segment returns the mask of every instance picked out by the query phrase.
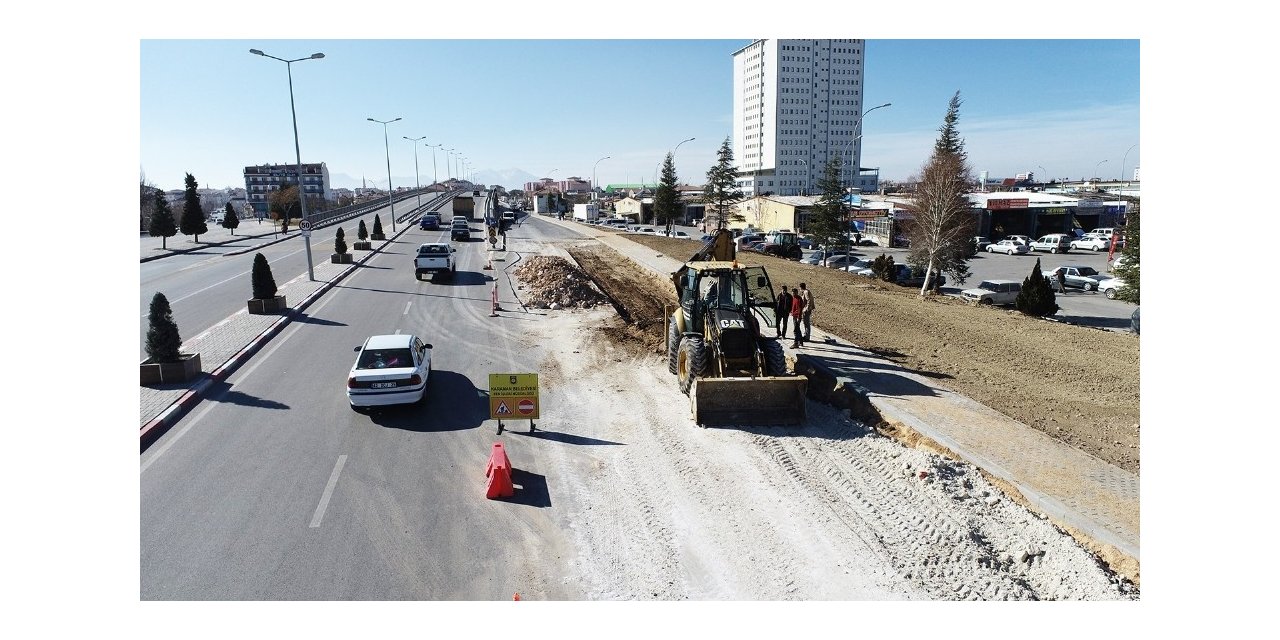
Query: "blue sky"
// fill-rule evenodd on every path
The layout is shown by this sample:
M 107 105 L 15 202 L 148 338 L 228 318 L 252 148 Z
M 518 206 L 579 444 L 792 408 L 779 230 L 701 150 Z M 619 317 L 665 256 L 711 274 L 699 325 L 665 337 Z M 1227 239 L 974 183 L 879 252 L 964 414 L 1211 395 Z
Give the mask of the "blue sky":
M 140 168 L 149 181 L 163 188 L 179 188 L 187 171 L 206 187 L 242 186 L 241 167 L 258 162 L 293 163 L 295 158 L 286 64 L 247 53 L 251 47 L 288 60 L 323 51 L 326 57 L 292 64 L 302 161 L 325 161 L 337 186 L 348 186 L 339 174 L 386 185 L 387 170 L 382 125 L 365 120 L 403 118 L 388 126 L 391 171 L 396 187 L 414 179 L 414 146 L 404 135 L 458 150 L 476 173 L 517 169 L 538 176 L 590 178 L 595 164 L 598 183 L 650 181 L 664 154 L 684 138 L 675 161 L 682 181 L 701 183 L 732 123 L 732 53 L 750 39 L 578 40 L 455 40 L 391 39 L 315 40 L 141 39 L 140 44 Z M 974 170 L 998 178 L 1024 171 L 1076 179 L 1096 173 L 1108 179 L 1141 164 L 1139 117 L 1139 44 L 1137 40 L 907 40 L 867 38 L 864 108 L 891 101 L 865 120 L 863 166 L 880 168 L 883 179 L 906 179 L 926 160 L 951 95 L 959 89 L 963 102 L 959 124 Z M 418 146 L 418 169 L 423 181 L 433 179 L 432 150 Z M 446 153 L 436 151 L 436 174 L 446 178 Z

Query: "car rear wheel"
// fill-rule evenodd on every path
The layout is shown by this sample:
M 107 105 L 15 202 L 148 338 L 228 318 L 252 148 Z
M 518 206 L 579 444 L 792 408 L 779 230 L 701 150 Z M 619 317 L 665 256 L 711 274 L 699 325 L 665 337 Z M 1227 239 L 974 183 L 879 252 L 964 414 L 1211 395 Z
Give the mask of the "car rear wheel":
M 1008 251 L 1007 249 L 1007 255 L 1013 256 L 1012 255 L 1014 254 L 1014 250 L 1013 249 L 1009 249 Z
M 993 301 L 989 298 L 984 298 L 979 300 L 979 305 L 988 306 L 992 305 Z
M 1110 288 L 1104 292 L 1104 294 L 1108 300 L 1113 300 L 1116 298 L 1116 288 Z

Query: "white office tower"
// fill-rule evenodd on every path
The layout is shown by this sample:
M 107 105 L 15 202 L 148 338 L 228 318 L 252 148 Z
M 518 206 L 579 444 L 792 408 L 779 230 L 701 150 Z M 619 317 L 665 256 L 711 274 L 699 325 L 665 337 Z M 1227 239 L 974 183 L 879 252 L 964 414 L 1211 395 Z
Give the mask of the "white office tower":
M 868 193 L 878 190 L 878 170 L 852 171 L 853 167 L 860 167 L 860 116 L 863 106 L 864 39 L 758 40 L 733 53 L 734 91 L 733 150 L 739 174 L 739 186 L 747 196 L 772 192 L 779 195 L 816 194 L 828 158 L 841 155 L 845 185 Z

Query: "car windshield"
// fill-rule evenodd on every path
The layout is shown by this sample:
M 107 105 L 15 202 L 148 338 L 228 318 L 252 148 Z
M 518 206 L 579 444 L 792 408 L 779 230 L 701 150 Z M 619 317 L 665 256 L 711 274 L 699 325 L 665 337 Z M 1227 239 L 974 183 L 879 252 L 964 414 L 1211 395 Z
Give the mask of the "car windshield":
M 1098 272 L 1094 269 L 1090 267 L 1079 267 L 1078 270 L 1078 274 L 1082 276 L 1093 276 L 1098 275 Z
M 395 348 L 393 349 L 366 349 L 362 351 L 357 364 L 357 369 L 378 369 L 408 367 L 414 366 L 410 350 L 406 348 Z
M 994 291 L 998 291 L 998 284 L 987 281 L 982 281 L 978 288 L 986 290 Z

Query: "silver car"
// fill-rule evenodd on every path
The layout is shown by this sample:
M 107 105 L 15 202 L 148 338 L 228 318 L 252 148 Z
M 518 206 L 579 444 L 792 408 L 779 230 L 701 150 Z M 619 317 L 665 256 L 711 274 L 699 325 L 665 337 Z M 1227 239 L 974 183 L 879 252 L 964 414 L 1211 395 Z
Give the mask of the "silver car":
M 988 245 L 986 251 L 994 253 L 1006 253 L 1007 255 L 1022 254 L 1028 253 L 1030 249 L 1027 244 L 1023 244 L 1015 240 L 1006 238 L 994 244 Z

